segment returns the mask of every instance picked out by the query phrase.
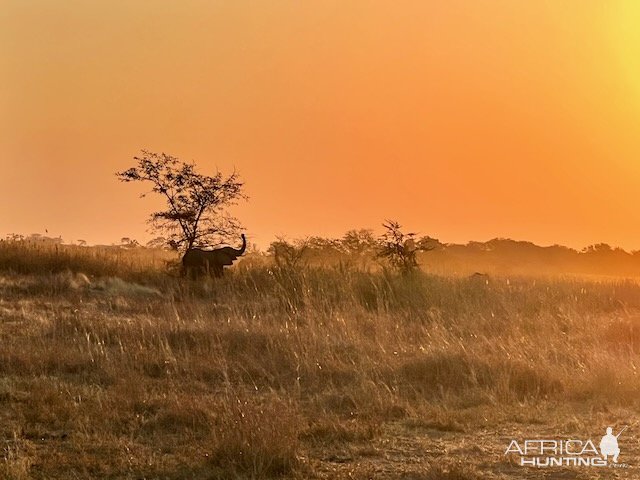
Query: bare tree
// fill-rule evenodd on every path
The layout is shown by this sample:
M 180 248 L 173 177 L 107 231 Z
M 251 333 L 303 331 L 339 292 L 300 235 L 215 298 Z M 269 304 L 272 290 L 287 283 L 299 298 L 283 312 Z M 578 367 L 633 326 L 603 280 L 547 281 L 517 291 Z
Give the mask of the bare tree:
M 340 242 L 340 250 L 344 255 L 344 261 L 340 263 L 344 267 L 349 267 L 354 266 L 361 269 L 367 269 L 369 263 L 376 255 L 378 243 L 372 230 L 368 229 L 362 229 L 358 230 L 351 230 L 345 233 Z
M 360 255 L 365 252 L 374 250 L 376 245 L 376 240 L 373 231 L 368 229 L 361 229 L 359 230 L 351 230 L 345 233 L 340 242 L 342 250 L 349 255 Z
M 416 242 L 416 233 L 404 233 L 400 224 L 396 221 L 386 220 L 383 224 L 385 231 L 381 236 L 379 240 L 380 247 L 379 248 L 378 257 L 386 259 L 396 270 L 403 274 L 409 274 L 418 268 L 417 255 L 417 251 L 423 251 L 434 250 L 434 246 L 425 241 Z
M 138 165 L 115 174 L 122 182 L 148 182 L 152 185 L 151 192 L 163 196 L 166 201 L 166 209 L 152 213 L 149 221 L 153 230 L 164 235 L 172 248 L 183 250 L 212 243 L 239 231 L 240 225 L 237 219 L 226 212 L 226 208 L 237 203 L 238 200 L 247 198 L 242 191 L 244 185 L 236 172 L 226 176 L 219 172 L 212 176 L 208 176 L 197 173 L 193 164 L 184 162 L 171 155 L 143 150 L 141 157 L 134 157 Z
M 292 244 L 282 237 L 277 237 L 276 241 L 272 242 L 269 248 L 269 252 L 273 254 L 276 264 L 277 265 L 282 268 L 295 269 L 303 264 L 303 259 L 309 247 L 309 238 L 294 241 Z

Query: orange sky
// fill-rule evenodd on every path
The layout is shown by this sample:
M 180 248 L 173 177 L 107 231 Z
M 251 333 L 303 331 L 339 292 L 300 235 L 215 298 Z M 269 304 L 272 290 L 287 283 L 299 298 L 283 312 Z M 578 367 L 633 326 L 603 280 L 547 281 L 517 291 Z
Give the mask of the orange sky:
M 2 0 L 0 20 L 0 234 L 41 232 L 94 243 L 118 241 L 122 236 L 149 239 L 144 222 L 155 202 L 137 199 L 138 187 L 117 182 L 112 172 L 129 167 L 140 148 L 170 153 L 198 163 L 202 171 L 238 169 L 245 180 L 251 201 L 235 209 L 253 240 L 265 246 L 274 236 L 339 235 L 353 227 L 377 227 L 384 218 L 395 218 L 412 229 L 451 242 L 506 237 L 581 247 L 599 241 L 640 250 L 640 3 L 633 1 L 484 0 L 410 1 L 172 1 Z

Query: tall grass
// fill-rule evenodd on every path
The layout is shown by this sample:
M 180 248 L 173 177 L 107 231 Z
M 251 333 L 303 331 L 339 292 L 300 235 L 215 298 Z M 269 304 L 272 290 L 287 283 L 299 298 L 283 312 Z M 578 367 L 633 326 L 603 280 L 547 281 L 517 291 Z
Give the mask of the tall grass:
M 87 275 L 100 276 L 116 276 L 124 278 L 144 279 L 166 271 L 171 262 L 177 261 L 177 254 L 158 249 L 136 248 L 129 248 L 117 246 L 96 246 L 88 247 L 75 245 L 59 244 L 33 240 L 0 240 L 0 271 L 10 272 L 22 274 L 38 274 L 57 273 L 66 271 L 81 272 Z
M 10 478 L 261 478 L 282 476 L 308 478 L 325 458 L 341 458 L 360 447 L 364 459 L 378 454 L 367 447 L 386 435 L 385 425 L 421 426 L 447 432 L 471 432 L 489 419 L 498 421 L 511 409 L 543 403 L 633 405 L 640 393 L 637 366 L 640 360 L 640 286 L 630 281 L 598 282 L 574 279 L 498 278 L 448 278 L 418 273 L 409 277 L 350 269 L 315 268 L 283 269 L 271 265 L 235 267 L 221 280 L 190 281 L 166 275 L 161 258 L 142 251 L 43 250 L 4 244 L 0 250 L 0 399 L 0 438 L 4 443 L 0 475 Z M 417 478 L 475 478 L 476 472 L 454 466 L 431 466 Z

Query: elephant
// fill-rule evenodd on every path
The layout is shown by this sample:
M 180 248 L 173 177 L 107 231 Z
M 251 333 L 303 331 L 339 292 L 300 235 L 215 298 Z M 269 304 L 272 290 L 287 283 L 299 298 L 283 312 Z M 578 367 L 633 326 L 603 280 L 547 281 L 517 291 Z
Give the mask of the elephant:
M 212 275 L 216 277 L 223 277 L 223 267 L 226 265 L 231 265 L 239 256 L 243 255 L 246 249 L 246 239 L 244 234 L 241 234 L 242 244 L 241 248 L 237 249 L 230 247 L 223 247 L 211 250 L 206 250 L 198 248 L 191 248 L 187 250 L 182 259 L 183 273 L 192 277 L 196 277 L 202 274 Z

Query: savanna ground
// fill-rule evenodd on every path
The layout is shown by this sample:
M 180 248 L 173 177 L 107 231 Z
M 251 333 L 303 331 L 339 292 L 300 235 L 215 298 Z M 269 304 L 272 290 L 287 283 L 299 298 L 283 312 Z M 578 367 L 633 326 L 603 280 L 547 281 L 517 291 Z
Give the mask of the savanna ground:
M 172 277 L 164 272 L 165 254 L 146 250 L 45 249 L 6 243 L 0 252 L 0 478 L 25 479 L 111 478 L 115 479 L 348 478 L 456 479 L 505 478 L 630 478 L 639 477 L 640 287 L 635 281 L 579 279 L 433 276 L 422 272 L 406 276 L 346 267 L 320 268 L 239 264 L 221 280 L 197 282 Z M 567 468 L 537 469 L 522 467 L 503 453 L 512 438 L 600 439 L 606 426 L 632 425 L 619 440 L 626 469 Z

